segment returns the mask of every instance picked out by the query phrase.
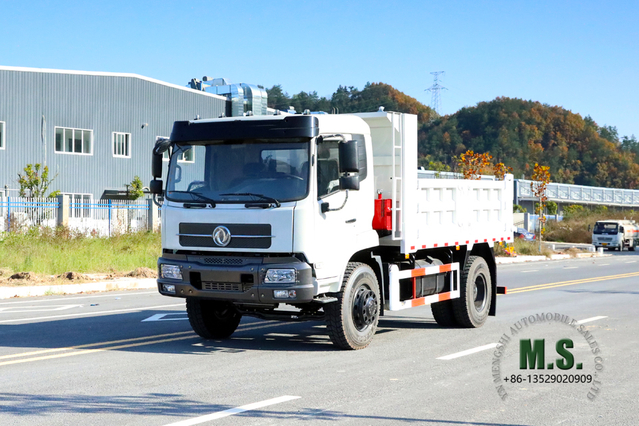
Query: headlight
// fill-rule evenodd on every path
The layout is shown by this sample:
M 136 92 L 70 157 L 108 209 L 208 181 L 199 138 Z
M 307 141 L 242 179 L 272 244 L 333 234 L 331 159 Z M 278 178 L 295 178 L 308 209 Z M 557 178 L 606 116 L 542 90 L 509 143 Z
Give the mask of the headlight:
M 268 269 L 265 276 L 264 281 L 266 283 L 296 283 L 296 269 Z
M 162 264 L 161 267 L 161 276 L 162 278 L 182 280 L 182 274 L 181 267 L 176 265 Z

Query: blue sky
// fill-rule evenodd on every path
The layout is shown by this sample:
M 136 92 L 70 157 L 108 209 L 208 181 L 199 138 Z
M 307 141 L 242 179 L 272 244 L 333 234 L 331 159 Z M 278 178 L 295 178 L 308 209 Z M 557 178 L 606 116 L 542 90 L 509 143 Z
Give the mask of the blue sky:
M 620 135 L 639 135 L 639 1 L 630 1 L 400 1 L 244 1 L 240 2 L 111 0 L 107 2 L 0 0 L 0 65 L 77 70 L 135 73 L 184 86 L 192 77 L 225 77 L 236 83 L 279 84 L 291 95 L 303 90 L 329 97 L 339 85 L 362 87 L 368 82 L 384 82 L 429 105 L 431 96 L 424 90 L 433 84 L 431 71 L 446 71 L 441 84 L 448 89 L 440 94 L 443 115 L 500 96 L 516 97 L 564 107 L 583 116 L 589 115 L 600 125 L 617 126 Z

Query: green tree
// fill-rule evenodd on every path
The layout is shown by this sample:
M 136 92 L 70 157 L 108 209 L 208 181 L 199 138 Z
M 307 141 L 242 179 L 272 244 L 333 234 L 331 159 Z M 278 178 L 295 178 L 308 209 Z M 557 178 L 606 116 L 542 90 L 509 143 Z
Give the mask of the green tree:
M 48 166 L 43 166 L 39 163 L 33 164 L 28 164 L 23 170 L 24 174 L 18 173 L 18 183 L 20 186 L 20 196 L 25 197 L 44 198 L 49 187 L 55 179 L 57 175 L 50 179 Z M 60 194 L 60 190 L 55 190 L 48 194 L 47 198 L 53 198 Z
M 143 189 L 143 184 L 140 178 L 136 175 L 130 183 L 125 185 L 127 192 L 127 196 L 129 199 L 134 200 L 141 198 L 144 194 Z

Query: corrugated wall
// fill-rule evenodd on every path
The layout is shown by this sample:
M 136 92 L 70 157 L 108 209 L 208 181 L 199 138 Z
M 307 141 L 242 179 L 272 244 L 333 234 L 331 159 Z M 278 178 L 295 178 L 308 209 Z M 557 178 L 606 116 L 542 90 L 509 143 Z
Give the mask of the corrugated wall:
M 230 107 L 227 101 L 204 93 L 165 85 L 134 76 L 90 75 L 0 69 L 0 121 L 5 122 L 5 148 L 0 150 L 0 191 L 7 185 L 14 190 L 20 188 L 17 183 L 18 173 L 29 163 L 47 163 L 52 175 L 58 175 L 49 189 L 72 193 L 88 193 L 98 200 L 105 189 L 123 189 L 137 174 L 146 186 L 151 178 L 151 151 L 157 136 L 169 136 L 174 121 L 192 119 L 198 115 L 202 118 L 217 117 L 226 113 Z M 93 130 L 93 155 L 55 153 L 55 126 Z M 131 158 L 116 158 L 112 152 L 112 132 L 131 133 Z M 9 195 L 17 195 L 17 191 L 10 191 Z

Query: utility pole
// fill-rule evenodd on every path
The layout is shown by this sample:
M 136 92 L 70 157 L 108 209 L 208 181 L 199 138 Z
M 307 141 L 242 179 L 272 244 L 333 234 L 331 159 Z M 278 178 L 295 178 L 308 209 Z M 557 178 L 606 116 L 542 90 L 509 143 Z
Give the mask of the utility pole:
M 433 85 L 425 90 L 431 92 L 432 96 L 431 101 L 431 107 L 438 115 L 442 115 L 440 113 L 441 102 L 440 101 L 440 91 L 445 90 L 449 90 L 439 84 L 439 76 L 441 75 L 443 76 L 445 72 L 443 71 L 439 71 L 437 72 L 430 72 L 434 77 L 434 81 Z

